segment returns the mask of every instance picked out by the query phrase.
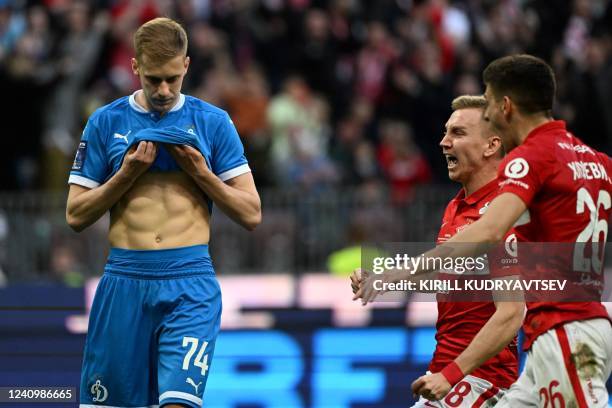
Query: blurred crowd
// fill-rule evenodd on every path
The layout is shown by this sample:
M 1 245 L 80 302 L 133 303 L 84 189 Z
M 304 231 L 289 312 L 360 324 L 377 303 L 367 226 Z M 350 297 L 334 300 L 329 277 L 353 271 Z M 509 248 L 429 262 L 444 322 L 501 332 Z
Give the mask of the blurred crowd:
M 494 58 L 511 53 L 530 52 L 551 62 L 559 79 L 556 115 L 568 121 L 570 129 L 594 147 L 610 152 L 612 137 L 612 1 L 603 0 L 207 0 L 0 0 L 0 75 L 3 92 L 3 128 L 0 190 L 63 189 L 81 130 L 88 116 L 98 107 L 139 88 L 138 78 L 131 73 L 132 35 L 139 25 L 156 16 L 169 16 L 181 22 L 189 33 L 191 66 L 182 91 L 217 105 L 230 112 L 241 136 L 259 187 L 294 187 L 315 193 L 339 186 L 388 185 L 394 203 L 404 204 L 410 201 L 415 185 L 446 181 L 446 169 L 438 146 L 454 95 L 482 93 L 481 70 Z

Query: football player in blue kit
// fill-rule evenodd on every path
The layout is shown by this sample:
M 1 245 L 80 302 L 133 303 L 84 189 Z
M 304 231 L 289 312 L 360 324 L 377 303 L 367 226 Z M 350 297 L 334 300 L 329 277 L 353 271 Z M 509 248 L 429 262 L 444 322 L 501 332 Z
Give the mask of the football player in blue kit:
M 198 99 L 181 94 L 181 85 L 189 65 L 186 33 L 178 23 L 166 18 L 157 18 L 142 25 L 134 35 L 135 56 L 132 62 L 133 73 L 139 77 L 143 89 L 98 109 L 89 119 L 82 136 L 70 174 L 66 216 L 68 224 L 76 231 L 82 231 L 110 210 L 109 239 L 111 250 L 93 302 L 85 348 L 80 390 L 81 407 L 97 406 L 116 407 L 200 407 L 220 325 L 221 295 L 208 250 L 212 203 L 245 228 L 252 230 L 261 222 L 261 204 L 240 139 L 227 112 Z

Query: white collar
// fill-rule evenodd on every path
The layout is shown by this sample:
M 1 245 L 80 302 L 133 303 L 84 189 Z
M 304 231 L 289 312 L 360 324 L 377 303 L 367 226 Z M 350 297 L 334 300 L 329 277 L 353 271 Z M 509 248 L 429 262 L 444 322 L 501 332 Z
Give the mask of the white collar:
M 143 91 L 141 90 L 136 90 L 129 98 L 129 103 L 132 108 L 136 111 L 142 113 L 148 113 L 150 112 L 146 109 L 136 101 L 136 94 Z M 178 101 L 172 108 L 169 112 L 177 111 L 182 108 L 185 102 L 185 96 L 181 93 Z

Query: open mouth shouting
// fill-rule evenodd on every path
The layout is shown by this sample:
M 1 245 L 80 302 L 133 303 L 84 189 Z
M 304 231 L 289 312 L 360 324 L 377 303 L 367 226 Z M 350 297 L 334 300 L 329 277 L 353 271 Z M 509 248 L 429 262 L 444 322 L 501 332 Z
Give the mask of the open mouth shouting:
M 450 170 L 454 169 L 458 164 L 458 162 L 457 158 L 453 155 L 449 154 L 445 154 L 445 156 L 447 163 L 447 168 Z

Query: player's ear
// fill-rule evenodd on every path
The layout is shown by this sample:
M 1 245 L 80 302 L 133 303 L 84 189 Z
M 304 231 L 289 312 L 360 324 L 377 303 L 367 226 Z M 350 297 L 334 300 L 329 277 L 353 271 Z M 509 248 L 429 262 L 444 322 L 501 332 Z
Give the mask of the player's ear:
M 503 96 L 502 103 L 500 104 L 500 108 L 504 117 L 509 118 L 512 114 L 515 108 L 513 101 L 507 96 Z
M 184 65 L 185 73 L 187 73 L 190 62 L 190 57 L 188 56 L 185 57 Z
M 139 69 L 138 62 L 136 58 L 132 58 L 131 60 L 131 64 L 132 70 L 134 75 L 139 75 Z
M 487 158 L 495 156 L 502 158 L 504 154 L 504 152 L 502 141 L 500 137 L 496 135 L 493 135 L 488 138 L 488 145 L 484 152 L 484 156 Z

